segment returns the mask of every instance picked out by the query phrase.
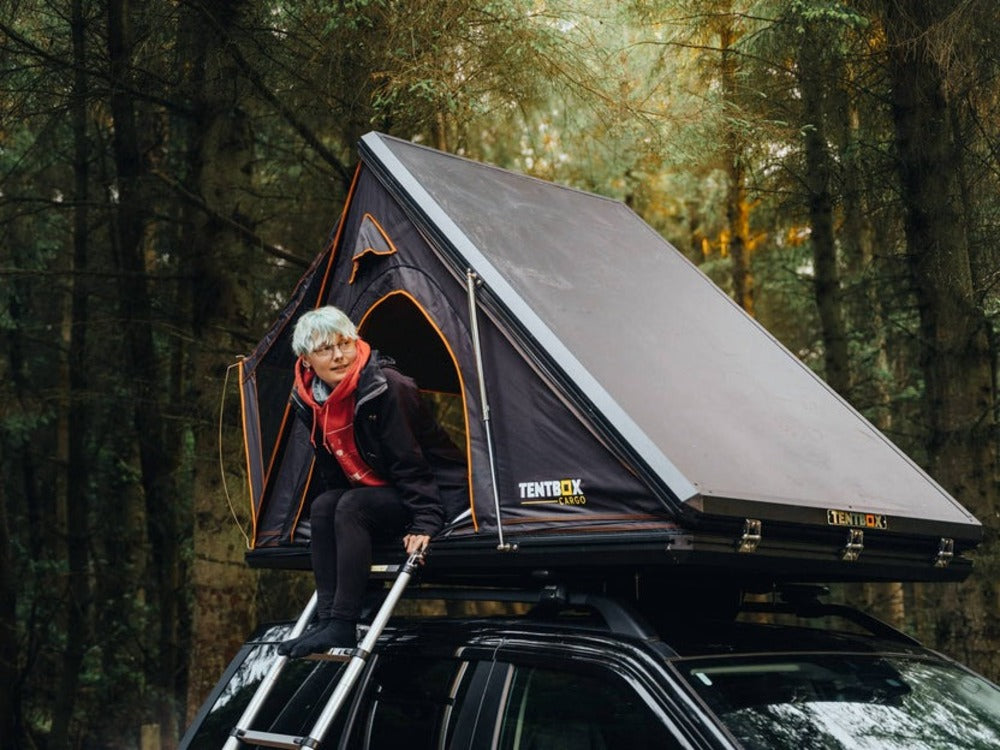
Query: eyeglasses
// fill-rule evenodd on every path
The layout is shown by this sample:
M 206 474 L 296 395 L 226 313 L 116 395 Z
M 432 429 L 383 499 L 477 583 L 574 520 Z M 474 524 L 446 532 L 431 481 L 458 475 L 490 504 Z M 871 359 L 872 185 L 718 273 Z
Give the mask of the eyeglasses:
M 355 340 L 346 340 L 338 342 L 325 344 L 311 351 L 312 355 L 324 358 L 333 357 L 335 350 L 339 349 L 343 355 L 348 356 L 354 351 L 356 344 Z

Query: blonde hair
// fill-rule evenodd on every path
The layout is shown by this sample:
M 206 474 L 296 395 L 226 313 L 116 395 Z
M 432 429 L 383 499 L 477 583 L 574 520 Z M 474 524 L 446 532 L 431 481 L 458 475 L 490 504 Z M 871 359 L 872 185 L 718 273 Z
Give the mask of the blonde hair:
M 354 340 L 358 338 L 357 330 L 354 324 L 343 311 L 334 306 L 324 306 L 307 312 L 300 317 L 295 326 L 292 341 L 293 352 L 298 356 L 303 356 L 327 343 L 331 343 L 340 337 Z

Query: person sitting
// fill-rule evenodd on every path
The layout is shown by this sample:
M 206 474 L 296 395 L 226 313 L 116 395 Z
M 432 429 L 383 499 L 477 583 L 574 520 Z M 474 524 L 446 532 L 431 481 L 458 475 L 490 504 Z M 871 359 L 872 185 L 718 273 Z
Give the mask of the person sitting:
M 311 503 L 311 561 L 317 588 L 316 624 L 302 636 L 280 643 L 278 653 L 294 657 L 357 645 L 356 628 L 371 566 L 374 541 L 401 536 L 407 555 L 424 550 L 454 512 L 468 503 L 466 459 L 434 418 L 413 381 L 397 369 L 393 360 L 378 353 L 359 337 L 355 326 L 344 312 L 331 305 L 308 311 L 296 322 L 291 347 L 298 358 L 295 364 L 295 382 L 291 398 L 295 413 L 310 429 L 321 490 Z

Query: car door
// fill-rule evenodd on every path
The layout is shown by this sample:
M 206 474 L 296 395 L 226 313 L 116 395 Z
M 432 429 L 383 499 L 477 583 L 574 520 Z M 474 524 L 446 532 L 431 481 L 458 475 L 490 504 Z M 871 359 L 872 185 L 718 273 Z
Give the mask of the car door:
M 469 731 L 468 719 L 463 720 L 458 709 L 468 693 L 482 690 L 483 676 L 476 677 L 474 668 L 466 661 L 446 653 L 427 653 L 414 643 L 402 648 L 386 648 L 376 655 L 352 710 L 352 720 L 339 746 L 353 750 L 441 750 L 452 746 L 456 735 L 465 737 Z

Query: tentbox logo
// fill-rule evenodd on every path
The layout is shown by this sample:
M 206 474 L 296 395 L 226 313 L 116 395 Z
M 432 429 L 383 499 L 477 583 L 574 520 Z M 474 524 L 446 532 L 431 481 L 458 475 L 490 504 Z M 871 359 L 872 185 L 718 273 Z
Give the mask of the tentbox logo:
M 517 483 L 522 505 L 531 504 L 543 504 L 582 505 L 586 504 L 586 497 L 582 488 L 582 478 L 567 478 L 565 479 L 524 482 Z

